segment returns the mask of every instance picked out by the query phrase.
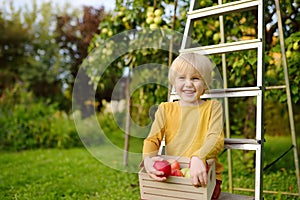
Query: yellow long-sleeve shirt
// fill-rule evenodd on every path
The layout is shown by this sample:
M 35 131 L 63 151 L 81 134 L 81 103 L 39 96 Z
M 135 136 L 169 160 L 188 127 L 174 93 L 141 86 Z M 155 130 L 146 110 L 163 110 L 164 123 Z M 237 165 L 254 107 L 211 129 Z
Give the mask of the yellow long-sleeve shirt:
M 166 155 L 183 156 L 188 157 L 197 156 L 203 160 L 212 159 L 216 159 L 216 177 L 218 180 L 222 180 L 221 174 L 223 170 L 223 166 L 218 162 L 217 157 L 219 153 L 223 150 L 224 146 L 223 119 L 222 105 L 216 100 L 208 100 L 198 106 L 180 106 L 179 102 L 168 102 L 160 104 L 155 115 L 155 119 L 153 123 L 148 137 L 144 140 L 143 157 L 157 155 L 158 150 L 163 139 L 165 136 L 166 148 L 165 146 Z

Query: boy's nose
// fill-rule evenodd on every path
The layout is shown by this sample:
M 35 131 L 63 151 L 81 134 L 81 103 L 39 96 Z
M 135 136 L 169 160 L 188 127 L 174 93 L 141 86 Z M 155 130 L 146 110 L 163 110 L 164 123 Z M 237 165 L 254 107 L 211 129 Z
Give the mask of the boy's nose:
M 187 80 L 189 79 L 185 80 L 185 85 L 188 86 L 192 86 L 192 84 L 191 80 Z

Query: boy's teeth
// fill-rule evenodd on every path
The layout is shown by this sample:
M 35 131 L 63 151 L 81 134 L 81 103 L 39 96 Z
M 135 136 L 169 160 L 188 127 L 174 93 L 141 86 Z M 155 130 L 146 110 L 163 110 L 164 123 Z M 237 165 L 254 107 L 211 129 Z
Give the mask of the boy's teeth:
M 184 92 L 189 94 L 193 93 L 193 91 L 184 91 Z

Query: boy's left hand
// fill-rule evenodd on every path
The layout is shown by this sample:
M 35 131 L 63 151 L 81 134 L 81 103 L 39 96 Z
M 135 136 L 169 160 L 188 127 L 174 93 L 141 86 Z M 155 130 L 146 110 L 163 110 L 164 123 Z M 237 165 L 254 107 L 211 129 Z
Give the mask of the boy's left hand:
M 194 156 L 191 158 L 190 167 L 190 172 L 192 184 L 197 187 L 203 185 L 201 186 L 205 186 L 207 183 L 207 164 L 203 162 L 203 160 L 198 157 Z

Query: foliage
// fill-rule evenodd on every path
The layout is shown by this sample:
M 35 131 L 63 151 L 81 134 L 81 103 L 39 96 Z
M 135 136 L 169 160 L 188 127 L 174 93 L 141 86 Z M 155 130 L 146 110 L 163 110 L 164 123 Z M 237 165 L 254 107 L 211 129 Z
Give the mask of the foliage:
M 299 93 L 300 73 L 298 69 L 298 64 L 300 61 L 300 51 L 299 47 L 300 41 L 300 33 L 297 32 L 290 35 L 285 41 L 286 50 L 286 54 L 288 70 L 288 76 L 290 84 L 290 88 L 293 102 L 298 103 L 300 98 Z M 272 85 L 276 83 L 283 85 L 285 85 L 284 78 L 284 72 L 282 68 L 279 67 L 281 63 L 277 60 L 281 58 L 280 49 L 280 44 L 276 44 L 270 53 L 273 57 L 269 59 L 270 66 L 269 64 L 269 69 L 267 72 L 267 84 Z M 287 98 L 286 94 L 283 92 L 274 91 L 276 92 L 270 92 L 267 94 L 271 96 L 268 97 L 274 99 L 279 99 L 280 102 L 285 102 Z
M 99 25 L 100 34 L 95 36 L 93 42 L 91 43 L 90 50 L 96 47 L 104 48 L 108 56 L 114 53 L 117 44 L 112 43 L 108 45 L 105 42 L 114 35 L 127 30 L 148 28 L 152 29 L 163 28 L 172 28 L 176 31 L 183 32 L 186 21 L 186 14 L 190 1 L 178 1 L 178 6 L 174 16 L 175 16 L 174 26 L 172 26 L 172 19 L 174 12 L 174 2 L 164 1 L 151 1 L 145 2 L 136 0 L 134 1 L 116 1 L 116 9 Z M 110 88 L 120 79 L 123 66 L 129 66 L 134 68 L 146 62 L 150 63 L 155 56 L 155 63 L 169 64 L 168 55 L 163 52 L 159 52 L 145 49 L 139 51 L 129 52 L 109 66 L 101 79 L 94 74 L 88 73 L 92 80 L 99 81 L 97 98 L 105 96 L 107 101 L 112 94 L 109 92 L 103 95 L 105 88 Z M 226 58 L 228 87 L 256 86 L 256 52 L 252 50 L 225 54 Z M 278 52 L 280 56 L 280 49 L 278 48 L 277 23 L 274 19 L 276 14 L 273 0 L 266 1 L 267 6 L 266 15 L 266 23 L 268 27 L 266 31 L 266 84 L 280 85 L 283 79 L 283 73 L 273 73 L 275 67 L 277 71 L 282 68 L 278 64 Z M 257 36 L 257 22 L 256 18 L 257 14 L 255 10 L 236 13 L 224 15 L 225 38 L 225 42 L 232 42 L 247 39 L 255 39 Z M 255 108 L 255 99 L 250 98 L 245 105 L 240 99 L 230 99 L 230 118 L 231 129 L 233 133 L 244 134 L 245 137 L 253 137 L 255 124 L 253 120 L 255 116 L 255 112 L 247 112 Z M 142 124 L 148 122 L 142 120 L 147 114 L 150 107 L 158 102 L 166 101 L 167 90 L 158 92 L 158 87 L 149 84 L 140 88 L 133 93 L 131 97 L 132 102 L 131 115 L 137 121 Z M 194 40 L 194 45 L 211 45 L 220 43 L 220 23 L 218 17 L 202 18 L 194 22 L 193 26 L 194 30 L 192 37 Z M 289 3 L 281 2 L 281 10 L 287 9 L 288 13 L 283 12 L 283 21 L 285 25 L 284 29 L 286 37 L 295 39 L 286 39 L 297 43 L 298 39 L 293 35 L 289 35 L 299 30 L 299 6 L 297 2 L 293 3 Z M 293 99 L 296 104 L 299 98 L 298 86 L 297 82 L 299 78 L 297 67 L 289 60 L 289 69 Z M 272 91 L 274 95 L 270 96 L 269 90 L 266 95 L 273 99 L 278 99 L 282 102 L 287 99 L 283 90 Z M 217 5 L 219 1 L 211 0 L 202 0 L 196 7 L 201 8 L 209 6 Z M 221 73 L 222 62 L 221 55 L 215 55 L 211 57 Z M 162 10 L 161 20 L 154 21 L 156 10 Z M 119 76 L 113 76 L 113 80 L 106 78 L 106 74 L 112 75 L 118 72 Z M 293 56 L 294 63 L 297 63 L 297 56 Z M 298 51 L 293 54 L 300 55 Z M 158 37 L 153 37 L 153 42 Z
M 101 33 L 95 36 L 90 46 L 90 58 L 94 58 L 92 50 L 96 48 L 103 49 L 98 55 L 104 61 L 100 63 L 105 63 L 107 58 L 112 55 L 119 55 L 119 58 L 115 59 L 104 72 L 97 71 L 99 63 L 97 62 L 91 66 L 86 67 L 87 73 L 90 78 L 97 88 L 96 95 L 97 100 L 101 102 L 104 98 L 107 101 L 114 100 L 113 91 L 117 83 L 122 77 L 123 67 L 129 67 L 134 71 L 143 64 L 156 63 L 167 66 L 169 61 L 169 53 L 165 51 L 160 51 L 165 42 L 160 40 L 165 33 L 161 30 L 161 36 L 157 33 L 150 34 L 140 38 L 134 34 L 125 36 L 115 41 L 109 39 L 113 36 L 124 31 L 129 31 L 133 29 L 139 30 L 143 29 L 154 30 L 159 30 L 159 27 L 166 28 L 171 28 L 172 13 L 174 8 L 173 2 L 165 1 L 159 1 L 147 2 L 138 0 L 136 1 L 116 1 L 116 7 L 113 13 L 105 18 L 99 27 Z M 157 84 L 147 84 L 134 89 L 131 94 L 131 116 L 137 124 L 144 125 L 149 123 L 148 117 L 149 109 L 154 105 L 167 100 L 168 89 Z M 127 46 L 133 46 L 137 45 L 141 46 L 151 44 L 157 44 L 157 49 L 149 48 L 141 48 L 137 50 L 129 51 L 122 54 L 117 52 L 123 48 L 122 41 L 128 41 Z M 140 79 L 146 79 L 150 76 L 154 77 L 152 69 L 146 72 L 138 75 Z M 180 9 L 187 6 L 187 2 L 182 2 Z M 181 24 L 176 24 L 178 29 Z M 167 8 L 171 11 L 167 12 Z
M 87 56 L 88 52 L 87 50 L 92 38 L 94 34 L 98 34 L 99 32 L 98 26 L 107 14 L 105 12 L 103 7 L 98 8 L 88 7 L 87 6 L 83 8 L 83 13 L 79 16 L 72 13 L 63 13 L 56 16 L 56 35 L 55 39 L 59 47 L 60 53 L 62 57 L 61 62 L 65 69 L 63 73 L 64 79 L 64 83 L 66 87 L 65 93 L 69 101 L 71 101 L 71 95 L 76 77 L 81 64 L 85 57 Z M 78 98 L 77 100 L 82 104 L 89 99 Z M 93 92 L 91 91 L 84 91 L 87 92 Z M 84 77 L 87 79 L 89 77 Z
M 15 82 L 20 82 L 28 84 L 37 97 L 45 97 L 51 100 L 52 102 L 57 101 L 60 107 L 66 110 L 70 110 L 71 93 L 73 84 L 79 67 L 83 59 L 87 54 L 87 48 L 93 35 L 98 32 L 97 26 L 105 15 L 104 8 L 97 9 L 90 7 L 84 7 L 82 13 L 77 9 L 70 9 L 71 7 L 67 2 L 63 8 L 53 6 L 51 2 L 43 3 L 39 7 L 35 0 L 32 0 L 32 9 L 28 7 L 16 9 L 13 6 L 12 1 L 5 2 L 1 8 L 0 13 L 0 27 L 1 32 L 0 41 L 1 45 L 0 50 L 0 61 L 2 68 L 0 87 L 0 93 L 7 88 L 13 87 Z
M 12 90 L 5 90 L 0 100 L 1 105 L 0 116 L 0 149 L 16 151 L 28 149 L 45 148 L 68 148 L 82 146 L 82 139 L 87 144 L 93 144 L 98 145 L 103 143 L 103 138 L 99 137 L 95 134 L 98 130 L 97 124 L 90 124 L 94 122 L 93 117 L 96 117 L 104 132 L 110 141 L 121 148 L 124 146 L 124 112 L 119 114 L 116 118 L 123 121 L 116 123 L 111 113 L 99 113 L 95 116 L 91 116 L 84 119 L 82 123 L 76 125 L 77 129 L 76 130 L 72 115 L 80 115 L 80 113 L 76 112 L 71 115 L 69 115 L 63 111 L 59 110 L 57 104 L 52 103 L 46 99 L 36 98 L 32 92 L 28 92 L 27 87 L 22 85 L 16 85 Z M 142 139 L 131 136 L 130 139 L 130 146 L 135 147 L 141 147 L 142 143 Z M 80 139 L 77 132 L 80 128 Z M 131 149 L 129 151 L 135 151 L 137 150 Z M 82 125 L 82 127 L 77 126 Z
M 51 3 L 46 3 L 39 7 L 34 3 L 33 9 L 17 10 L 10 6 L 2 6 L 0 18 L 2 33 L 0 37 L 1 47 L 0 61 L 2 68 L 0 76 L 0 87 L 2 92 L 5 88 L 13 87 L 14 82 L 28 83 L 36 95 L 48 97 L 52 102 L 58 100 L 60 108 L 69 108 L 70 104 L 72 88 L 79 66 L 84 58 L 97 47 L 105 48 L 103 56 L 109 55 L 120 48 L 117 43 L 104 43 L 111 37 L 123 31 L 147 28 L 154 31 L 160 28 L 167 28 L 183 33 L 186 20 L 186 15 L 190 1 L 182 0 L 177 2 L 156 0 L 147 2 L 139 0 L 127 1 L 118 0 L 114 11 L 110 13 L 105 13 L 103 8 L 84 7 L 81 17 L 77 9 L 69 13 L 53 7 Z M 95 80 L 99 82 L 96 93 L 97 102 L 102 106 L 103 99 L 110 101 L 114 87 L 121 77 L 124 66 L 129 66 L 132 70 L 145 63 L 153 62 L 168 65 L 173 58 L 166 52 L 149 49 L 142 49 L 132 52 L 128 52 L 113 62 L 103 75 L 100 81 L 98 76 L 90 74 L 86 78 L 86 82 Z M 299 95 L 298 88 L 299 76 L 297 68 L 299 53 L 297 46 L 300 37 L 296 33 L 299 29 L 299 2 L 282 2 L 281 6 L 283 19 L 286 42 L 292 96 L 295 103 L 299 102 Z M 280 69 L 280 49 L 278 45 L 276 15 L 273 0 L 267 1 L 266 20 L 267 27 L 266 32 L 266 85 L 277 85 L 282 83 L 283 73 Z M 244 86 L 250 86 L 255 84 L 256 69 L 255 55 L 254 51 L 233 53 L 226 55 L 228 82 L 229 87 Z M 167 99 L 167 89 L 154 84 L 150 84 L 141 87 L 134 91 L 131 96 L 132 104 L 131 115 L 135 121 L 143 125 L 149 123 L 147 116 L 151 106 Z M 255 10 L 224 16 L 225 22 L 225 40 L 232 41 L 255 38 L 257 33 L 257 21 L 252 19 L 256 16 Z M 195 32 L 192 36 L 196 43 L 202 45 L 218 44 L 220 40 L 219 28 L 220 24 L 218 16 L 207 19 L 199 20 L 194 23 Z M 243 126 L 248 123 L 238 116 L 249 113 L 242 114 L 238 100 L 232 100 L 230 116 L 233 132 L 244 133 Z M 285 102 L 286 97 L 283 90 L 267 91 L 267 97 Z M 217 0 L 202 0 L 198 6 L 200 8 L 217 4 Z M 221 55 L 211 56 L 217 67 L 221 70 Z M 153 36 L 149 38 L 140 38 L 148 42 L 157 42 L 160 46 L 162 41 L 156 41 L 157 37 Z M 253 105 L 249 104 L 244 110 L 249 110 Z M 87 110 L 93 110 L 95 106 L 90 106 Z M 80 99 L 83 105 L 87 99 Z M 67 5 L 62 9 L 69 10 Z M 173 10 L 177 4 L 177 11 Z M 23 34 L 18 34 L 21 29 Z M 91 90 L 86 92 L 95 93 Z M 40 13 L 39 17 L 36 13 Z
M 19 150 L 41 148 L 67 148 L 69 147 L 82 146 L 72 120 L 65 112 L 58 110 L 57 104 L 50 103 L 48 100 L 38 99 L 30 92 L 28 92 L 24 86 L 16 85 L 12 90 L 5 90 L 4 93 L 0 99 L 1 104 L 0 119 L 0 149 L 13 150 Z
M 17 10 L 12 6 L 12 0 L 4 4 L 0 11 L 1 32 L 0 41 L 1 45 L 0 50 L 0 61 L 2 69 L 0 85 L 0 92 L 3 92 L 4 89 L 13 87 L 15 82 L 20 82 L 28 84 L 36 95 L 51 98 L 54 100 L 63 100 L 61 90 L 62 84 L 60 81 L 60 73 L 65 70 L 61 68 L 59 49 L 54 39 L 56 33 L 53 31 L 53 13 L 49 12 L 49 10 L 53 10 L 50 3 L 43 3 L 39 8 L 35 2 L 33 2 L 32 10 L 27 9 L 23 10 L 21 8 Z M 39 16 L 35 14 L 39 12 Z

